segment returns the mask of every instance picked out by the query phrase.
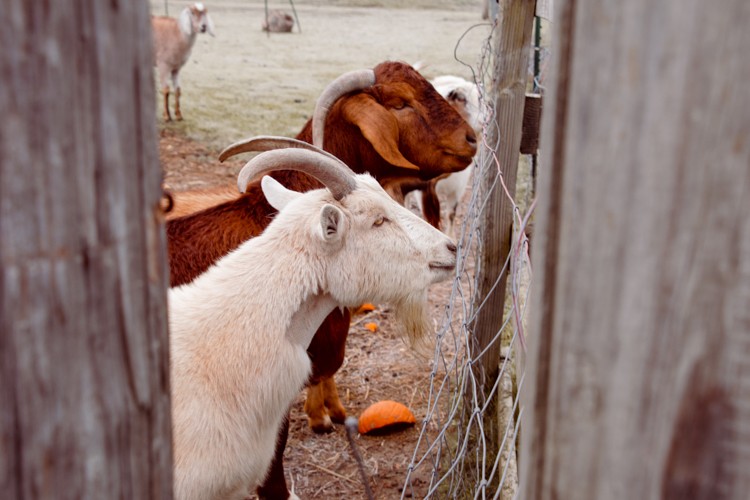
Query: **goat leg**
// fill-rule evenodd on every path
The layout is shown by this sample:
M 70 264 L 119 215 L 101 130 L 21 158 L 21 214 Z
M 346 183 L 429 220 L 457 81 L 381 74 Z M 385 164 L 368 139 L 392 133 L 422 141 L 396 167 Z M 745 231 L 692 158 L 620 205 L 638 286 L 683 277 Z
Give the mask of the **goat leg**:
M 312 374 L 308 384 L 307 397 L 304 408 L 308 418 L 308 423 L 315 433 L 332 432 L 333 426 L 326 405 L 325 380 L 333 377 L 343 363 L 345 355 L 345 347 L 351 316 L 350 312 L 347 308 L 341 309 L 337 308 L 329 314 L 319 328 L 308 347 L 307 351 L 312 363 Z M 343 413 L 342 421 L 347 416 L 336 396 L 336 401 L 340 410 L 336 409 L 337 419 Z
M 175 90 L 175 103 L 174 107 L 175 115 L 176 120 L 180 121 L 183 120 L 180 107 L 180 100 L 181 90 L 178 86 Z
M 307 391 L 307 397 L 304 406 L 304 410 L 308 417 L 308 422 L 313 431 L 317 433 L 327 433 L 333 431 L 333 425 L 325 405 L 324 383 L 320 381 L 309 383 Z
M 287 413 L 279 430 L 273 459 L 270 466 L 268 473 L 263 483 L 255 489 L 260 500 L 285 500 L 291 497 L 286 483 L 283 462 L 283 456 L 288 437 L 289 429 L 289 413 Z
M 439 198 L 436 189 L 436 181 L 429 181 L 427 188 L 422 191 L 422 206 L 425 220 L 434 227 L 440 229 L 441 221 L 441 211 Z
M 325 405 L 328 411 L 331 420 L 336 423 L 343 424 L 345 421 L 347 414 L 339 398 L 335 381 L 333 376 L 329 377 L 321 377 L 321 383 Z
M 163 102 L 164 106 L 163 107 L 163 117 L 164 121 L 171 121 L 171 117 L 169 109 L 169 98 L 170 90 L 169 86 L 165 86 L 162 88 Z

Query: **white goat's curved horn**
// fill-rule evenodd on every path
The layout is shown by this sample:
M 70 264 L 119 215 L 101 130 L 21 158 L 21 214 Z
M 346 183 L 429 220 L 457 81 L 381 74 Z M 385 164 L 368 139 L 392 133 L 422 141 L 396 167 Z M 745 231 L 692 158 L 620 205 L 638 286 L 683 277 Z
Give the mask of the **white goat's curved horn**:
M 326 117 L 330 108 L 340 97 L 349 92 L 369 87 L 375 84 L 375 74 L 373 70 L 369 69 L 347 72 L 334 80 L 323 90 L 317 101 L 313 116 L 312 127 L 313 145 L 323 148 L 324 130 Z
M 326 151 L 306 142 L 291 138 L 276 136 L 256 136 L 251 138 L 242 140 L 234 143 L 222 150 L 219 156 L 219 161 L 222 162 L 231 157 L 246 152 L 260 152 L 288 148 L 294 148 L 305 149 L 326 155 L 337 161 L 341 161 L 337 157 Z
M 329 189 L 336 200 L 340 200 L 355 189 L 356 183 L 353 172 L 342 162 L 334 157 L 305 149 L 286 148 L 266 151 L 261 153 L 246 163 L 238 175 L 238 186 L 240 191 L 244 192 L 250 182 L 268 173 L 279 170 L 294 170 L 306 173 L 314 177 Z

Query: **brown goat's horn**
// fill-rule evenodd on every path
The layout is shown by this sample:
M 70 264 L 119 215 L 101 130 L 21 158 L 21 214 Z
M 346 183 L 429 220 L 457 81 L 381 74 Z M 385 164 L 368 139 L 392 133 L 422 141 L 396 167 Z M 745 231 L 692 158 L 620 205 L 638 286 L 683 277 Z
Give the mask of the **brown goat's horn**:
M 356 188 L 356 182 L 353 172 L 342 162 L 334 157 L 305 149 L 288 148 L 265 151 L 248 161 L 238 175 L 238 186 L 240 191 L 244 192 L 250 182 L 264 175 L 277 170 L 294 170 L 306 173 L 314 177 L 328 188 L 336 200 L 340 200 Z
M 292 138 L 275 136 L 257 136 L 251 138 L 236 142 L 225 148 L 219 155 L 219 161 L 222 162 L 231 157 L 246 152 L 260 152 L 288 148 L 294 148 L 305 149 L 326 155 L 337 161 L 340 161 L 337 157 L 309 143 Z
M 323 148 L 325 122 L 329 109 L 340 97 L 349 92 L 369 87 L 375 84 L 375 74 L 373 70 L 368 69 L 349 72 L 340 76 L 330 83 L 323 91 L 317 101 L 313 116 L 312 127 L 313 145 Z

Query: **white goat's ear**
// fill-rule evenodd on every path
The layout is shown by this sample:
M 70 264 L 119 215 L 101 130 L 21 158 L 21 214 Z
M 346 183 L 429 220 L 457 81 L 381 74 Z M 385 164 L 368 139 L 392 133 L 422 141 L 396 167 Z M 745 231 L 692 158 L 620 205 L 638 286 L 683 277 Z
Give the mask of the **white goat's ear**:
M 214 28 L 214 24 L 210 16 L 207 13 L 205 14 L 206 20 L 207 33 L 213 37 L 215 37 Z
M 287 189 L 287 188 L 270 176 L 264 176 L 261 181 L 261 187 L 264 194 L 270 205 L 277 210 L 280 211 L 291 201 L 301 196 L 301 193 Z
M 188 6 L 181 11 L 178 22 L 181 31 L 187 35 L 189 35 L 193 32 L 192 17 L 191 11 Z
M 337 207 L 331 204 L 327 204 L 322 207 L 320 214 L 320 221 L 323 239 L 328 242 L 334 242 L 339 241 L 343 238 L 344 232 L 344 213 Z

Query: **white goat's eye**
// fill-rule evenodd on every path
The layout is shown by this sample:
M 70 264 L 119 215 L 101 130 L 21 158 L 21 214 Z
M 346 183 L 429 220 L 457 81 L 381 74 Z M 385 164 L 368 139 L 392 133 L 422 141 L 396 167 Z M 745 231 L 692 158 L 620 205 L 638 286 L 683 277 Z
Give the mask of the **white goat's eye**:
M 384 217 L 384 216 L 380 216 L 373 222 L 373 226 L 378 227 L 384 225 L 382 224 L 388 220 Z

